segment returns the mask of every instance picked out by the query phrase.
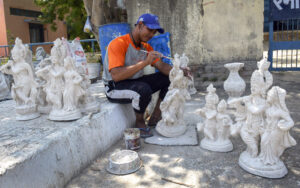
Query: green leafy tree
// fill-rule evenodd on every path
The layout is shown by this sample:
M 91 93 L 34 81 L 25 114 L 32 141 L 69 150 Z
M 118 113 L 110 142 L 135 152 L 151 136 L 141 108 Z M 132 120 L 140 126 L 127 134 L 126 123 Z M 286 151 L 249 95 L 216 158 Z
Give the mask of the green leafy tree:
M 90 34 L 86 33 L 83 32 L 83 28 L 85 23 L 86 17 L 86 12 L 84 6 L 84 4 L 82 0 L 34 0 L 35 4 L 41 8 L 42 15 L 38 18 L 44 23 L 47 24 L 51 24 L 51 29 L 56 32 L 57 26 L 55 20 L 65 21 L 67 25 L 67 28 L 68 38 L 72 40 L 73 39 L 77 37 L 84 39 L 90 38 L 94 38 L 94 36 Z
M 66 22 L 68 30 L 68 39 L 72 40 L 77 37 L 80 37 L 81 39 L 96 38 L 99 44 L 98 27 L 105 24 L 116 22 L 127 22 L 127 17 L 126 10 L 118 8 L 117 1 L 119 0 L 34 0 L 35 4 L 41 8 L 42 15 L 40 16 L 40 20 L 44 23 L 51 24 L 51 29 L 55 31 L 57 28 L 55 21 L 57 19 Z M 84 26 L 87 16 L 90 16 L 91 20 L 90 20 L 92 28 L 92 33 L 84 33 L 83 30 Z M 87 51 L 91 51 L 91 46 L 88 44 L 83 44 L 84 49 Z M 95 45 L 96 49 L 100 46 Z

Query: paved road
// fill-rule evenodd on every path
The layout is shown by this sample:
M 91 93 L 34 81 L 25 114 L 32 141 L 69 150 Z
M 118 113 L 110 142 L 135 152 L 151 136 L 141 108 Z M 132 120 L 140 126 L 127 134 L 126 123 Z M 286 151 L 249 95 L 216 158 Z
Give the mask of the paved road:
M 196 187 L 292 187 L 300 187 L 300 73 L 285 72 L 284 74 L 280 73 L 274 73 L 274 84 L 286 89 L 288 94 L 286 100 L 287 105 L 295 122 L 295 127 L 291 130 L 291 134 L 299 144 L 294 147 L 290 148 L 285 151 L 282 158 L 289 171 L 288 175 L 281 179 L 268 179 L 252 175 L 241 169 L 238 165 L 238 159 L 240 154 L 246 147 L 240 137 L 231 138 L 234 145 L 234 151 L 227 153 L 218 153 L 206 151 L 198 146 L 188 146 L 166 147 L 146 144 L 142 143 L 142 147 L 138 152 L 144 164 L 142 168 L 137 172 L 133 174 L 122 176 L 111 175 L 106 172 L 105 167 L 107 164 L 107 159 L 110 154 L 114 152 L 125 148 L 123 139 L 107 151 L 105 155 L 101 156 L 97 159 L 88 167 L 81 172 L 78 176 L 73 178 L 66 187 L 70 188 L 87 187 L 91 188 L 96 187 L 126 188 L 137 187 L 166 187 L 170 188 L 175 187 L 187 187 L 161 179 L 164 178 Z M 196 109 L 203 105 L 203 98 L 205 93 L 199 90 L 199 94 L 195 95 L 190 103 L 197 104 L 192 108 Z M 218 93 L 220 98 L 225 98 L 225 93 L 219 89 Z M 203 134 L 199 134 L 199 138 L 203 138 Z M 249 86 L 246 93 L 249 93 Z

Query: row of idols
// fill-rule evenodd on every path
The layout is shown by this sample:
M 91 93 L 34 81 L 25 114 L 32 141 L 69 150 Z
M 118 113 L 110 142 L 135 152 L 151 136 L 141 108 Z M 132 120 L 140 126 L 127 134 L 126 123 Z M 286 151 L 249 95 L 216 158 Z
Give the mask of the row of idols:
M 269 178 L 280 178 L 286 175 L 288 171 L 284 164 L 280 158 L 286 148 L 297 145 L 295 139 L 290 135 L 289 130 L 295 125 L 285 104 L 286 91 L 278 86 L 271 87 L 273 83 L 273 76 L 268 70 L 270 63 L 265 58 L 257 63 L 257 69 L 252 74 L 250 82 L 251 92 L 249 96 L 241 96 L 245 89 L 246 85 L 238 73 L 239 69 L 245 65 L 242 63 L 231 63 L 224 66 L 230 70 L 230 74 L 224 85 L 224 89 L 228 93 L 229 97 L 227 101 L 223 99 L 220 101 L 215 89 L 212 84 L 207 87 L 207 93 L 205 97 L 205 106 L 198 110 L 198 114 L 202 117 L 203 121 L 197 124 L 197 129 L 204 132 L 204 137 L 201 141 L 200 146 L 205 149 L 217 152 L 228 152 L 233 150 L 233 145 L 230 139 L 230 135 L 240 135 L 247 148 L 239 157 L 239 165 L 245 170 L 253 174 Z M 184 55 L 182 56 L 176 55 L 173 62 L 174 65 L 169 75 L 171 84 L 164 100 L 161 104 L 160 108 L 162 112 L 162 120 L 156 125 L 156 131 L 166 137 L 177 137 L 183 135 L 187 129 L 183 117 L 183 111 L 185 100 L 191 98 L 187 89 L 188 83 L 188 79 L 184 77 L 182 67 L 187 66 L 188 58 Z
M 56 121 L 66 121 L 75 120 L 81 118 L 82 113 L 86 113 L 97 112 L 99 109 L 99 104 L 91 94 L 89 90 L 90 82 L 85 69 L 81 66 L 77 66 L 73 58 L 69 55 L 64 39 L 56 39 L 52 48 L 50 57 L 44 59 L 34 68 L 32 61 L 32 54 L 28 47 L 24 45 L 20 39 L 16 38 L 14 47 L 11 51 L 12 57 L 6 64 L 0 67 L 0 71 L 6 74 L 12 75 L 14 82 L 11 88 L 11 93 L 12 97 L 16 103 L 16 120 L 29 120 L 39 117 L 41 113 L 44 114 L 49 114 L 48 119 Z

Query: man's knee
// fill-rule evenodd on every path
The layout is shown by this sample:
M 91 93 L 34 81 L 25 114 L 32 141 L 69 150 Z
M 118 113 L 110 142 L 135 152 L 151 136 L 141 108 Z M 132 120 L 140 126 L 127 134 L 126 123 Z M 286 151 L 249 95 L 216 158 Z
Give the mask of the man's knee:
M 142 84 L 141 85 L 140 83 L 139 88 L 137 92 L 140 94 L 141 98 L 150 98 L 151 100 L 152 90 L 151 88 L 148 84 L 144 83 Z

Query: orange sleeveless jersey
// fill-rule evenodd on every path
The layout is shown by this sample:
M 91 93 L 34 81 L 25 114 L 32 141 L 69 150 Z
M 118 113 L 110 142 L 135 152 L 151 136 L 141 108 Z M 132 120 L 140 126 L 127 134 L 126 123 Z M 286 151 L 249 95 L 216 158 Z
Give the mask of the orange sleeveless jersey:
M 128 55 L 128 51 L 129 50 L 133 49 L 128 47 L 131 45 L 134 49 L 134 50 L 138 51 L 142 49 L 148 51 L 148 52 L 153 51 L 153 48 L 147 43 L 142 42 L 142 47 L 136 47 L 131 39 L 129 34 L 128 34 L 121 36 L 111 41 L 108 47 L 108 53 L 107 51 L 108 59 L 108 67 L 109 73 L 113 68 L 125 66 L 125 62 L 126 54 Z M 158 60 L 159 62 L 159 58 L 158 58 L 150 65 L 154 65 Z M 133 53 L 129 53 L 130 54 L 135 54 Z

